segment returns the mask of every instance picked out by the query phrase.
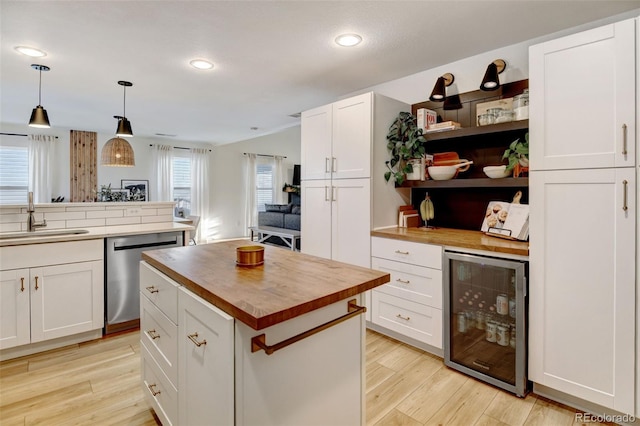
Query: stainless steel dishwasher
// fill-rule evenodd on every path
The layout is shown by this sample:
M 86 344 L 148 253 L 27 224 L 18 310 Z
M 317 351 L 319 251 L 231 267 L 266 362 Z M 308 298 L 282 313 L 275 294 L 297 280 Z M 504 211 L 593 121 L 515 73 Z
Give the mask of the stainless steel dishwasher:
M 139 282 L 139 265 L 142 252 L 156 249 L 183 246 L 184 236 L 183 231 L 135 235 L 130 236 L 110 237 L 105 239 L 105 334 L 138 327 L 140 315 Z

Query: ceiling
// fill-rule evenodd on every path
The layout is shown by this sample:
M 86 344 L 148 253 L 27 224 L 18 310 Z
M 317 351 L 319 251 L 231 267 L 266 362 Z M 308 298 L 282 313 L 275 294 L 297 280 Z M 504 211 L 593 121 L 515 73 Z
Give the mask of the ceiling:
M 42 74 L 42 105 L 47 109 L 52 127 L 114 133 L 117 125 L 114 115 L 123 115 L 123 89 L 116 81 L 127 80 L 134 84 L 126 91 L 126 112 L 136 136 L 175 135 L 176 140 L 220 144 L 248 139 L 299 124 L 292 114 L 333 101 L 346 94 L 470 56 L 638 8 L 640 0 L 630 1 L 523 1 L 215 1 L 0 1 L 1 123 L 26 123 L 38 100 L 38 72 L 29 67 L 32 63 L 48 65 L 52 70 Z M 356 32 L 364 38 L 360 45 L 350 48 L 338 47 L 334 42 L 336 35 Z M 13 50 L 18 45 L 34 46 L 48 53 L 44 58 L 29 58 Z M 210 71 L 192 69 L 189 60 L 202 57 L 216 64 Z

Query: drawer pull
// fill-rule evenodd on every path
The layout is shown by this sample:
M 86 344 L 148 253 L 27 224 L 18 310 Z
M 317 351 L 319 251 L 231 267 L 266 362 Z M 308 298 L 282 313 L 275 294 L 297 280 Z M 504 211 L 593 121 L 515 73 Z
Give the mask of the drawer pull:
M 267 355 L 271 355 L 276 351 L 284 348 L 290 345 L 320 332 L 362 313 L 366 312 L 366 307 L 356 305 L 356 299 L 353 299 L 348 302 L 348 313 L 339 317 L 289 338 L 273 345 L 266 345 L 266 335 L 262 334 L 254 337 L 251 339 L 252 353 L 263 349 Z
M 627 180 L 623 180 L 623 205 L 622 210 L 626 212 L 628 209 L 628 187 L 627 189 L 628 182 Z
M 154 329 L 150 330 L 148 330 L 147 333 L 152 340 L 154 340 L 161 337 L 160 336 L 160 335 L 156 333 L 156 330 Z
M 207 344 L 206 340 L 204 340 L 200 342 L 197 339 L 198 335 L 197 331 L 196 333 L 186 336 L 198 347 L 202 346 Z
M 395 252 L 396 254 L 409 255 L 409 251 L 405 251 L 397 250 Z
M 35 276 L 35 290 L 37 291 L 39 289 L 38 282 L 39 277 L 37 276 Z
M 396 317 L 403 320 L 408 321 L 410 320 L 410 317 L 407 316 L 407 317 L 402 316 L 401 314 L 397 314 Z
M 154 397 L 159 394 L 161 394 L 161 391 L 157 390 L 157 392 L 154 388 L 157 386 L 155 383 L 153 384 L 148 385 L 148 387 L 150 391 Z
M 404 284 L 410 284 L 410 280 L 403 280 L 399 278 L 395 280 L 397 281 L 395 282 L 398 282 Z
M 150 286 L 145 288 L 151 293 L 156 293 L 160 291 L 154 286 Z
M 622 151 L 622 155 L 626 156 L 628 154 L 627 147 L 627 125 L 625 124 L 622 125 L 623 146 Z
M 20 278 L 21 282 L 21 286 L 20 291 L 23 292 L 24 292 L 25 288 L 24 287 L 24 277 L 22 277 Z

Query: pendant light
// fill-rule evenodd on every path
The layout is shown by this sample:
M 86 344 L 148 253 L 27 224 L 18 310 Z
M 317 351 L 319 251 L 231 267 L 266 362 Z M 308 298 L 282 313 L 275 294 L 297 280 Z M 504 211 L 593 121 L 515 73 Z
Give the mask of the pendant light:
M 130 122 L 126 117 L 126 87 L 131 87 L 133 84 L 127 81 L 118 81 L 119 85 L 123 86 L 124 93 L 123 100 L 123 116 L 119 119 L 116 132 L 116 136 L 121 137 L 133 137 L 132 128 Z
M 488 66 L 479 89 L 486 91 L 491 91 L 496 90 L 500 87 L 500 83 L 498 75 L 504 71 L 506 67 L 506 62 L 501 59 L 497 59 L 488 65 Z
M 429 98 L 432 101 L 439 102 L 443 101 L 446 97 L 446 87 L 450 86 L 454 81 L 454 75 L 450 73 L 445 73 L 444 75 L 440 76 L 437 80 L 435 85 Z
M 39 71 L 39 99 L 38 106 L 33 109 L 32 112 L 29 123 L 29 127 L 44 128 L 50 128 L 50 124 L 47 112 L 41 105 L 41 79 L 42 71 L 49 71 L 50 69 L 48 66 L 36 64 L 32 64 L 31 67 Z

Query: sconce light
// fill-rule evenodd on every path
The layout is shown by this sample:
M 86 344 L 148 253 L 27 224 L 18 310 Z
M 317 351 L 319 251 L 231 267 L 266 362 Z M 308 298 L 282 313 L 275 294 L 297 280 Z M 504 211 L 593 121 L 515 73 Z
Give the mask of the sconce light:
M 446 96 L 446 91 L 445 87 L 450 86 L 454 81 L 454 75 L 450 73 L 446 73 L 437 79 L 436 83 L 431 94 L 429 98 L 432 101 L 439 102 L 444 100 Z
M 44 128 L 50 128 L 50 124 L 47 112 L 41 105 L 41 79 L 42 71 L 49 71 L 50 69 L 48 66 L 36 64 L 32 64 L 31 67 L 39 71 L 39 101 L 37 106 L 32 111 L 29 123 L 29 127 Z
M 123 86 L 124 93 L 123 102 L 123 116 L 119 118 L 118 124 L 116 132 L 116 136 L 121 137 L 133 137 L 132 129 L 130 121 L 126 117 L 126 87 L 131 87 L 133 84 L 127 81 L 118 81 L 119 85 Z
M 479 89 L 486 91 L 490 91 L 498 89 L 500 87 L 500 83 L 498 75 L 504 71 L 506 67 L 506 62 L 501 59 L 497 59 L 488 65 L 488 66 L 481 84 Z

